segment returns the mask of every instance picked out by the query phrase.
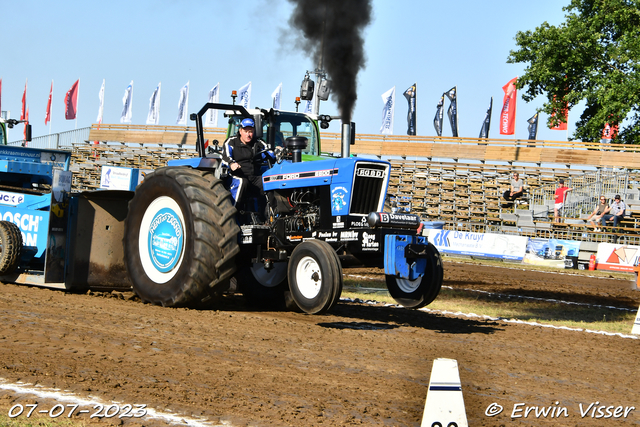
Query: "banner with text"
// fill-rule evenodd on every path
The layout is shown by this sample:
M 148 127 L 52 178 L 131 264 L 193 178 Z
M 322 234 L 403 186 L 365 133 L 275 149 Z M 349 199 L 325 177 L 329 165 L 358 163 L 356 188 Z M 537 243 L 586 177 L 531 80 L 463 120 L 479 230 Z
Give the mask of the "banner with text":
M 496 258 L 514 260 L 521 260 L 524 258 L 528 240 L 528 237 L 511 235 L 466 232 L 451 230 L 443 230 L 429 229 L 428 239 L 440 252 L 445 253 Z

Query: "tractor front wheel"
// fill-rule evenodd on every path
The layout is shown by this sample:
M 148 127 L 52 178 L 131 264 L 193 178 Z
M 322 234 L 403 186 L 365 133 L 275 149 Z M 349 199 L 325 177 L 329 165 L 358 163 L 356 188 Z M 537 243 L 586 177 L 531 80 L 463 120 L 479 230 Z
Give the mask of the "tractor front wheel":
M 290 295 L 293 300 L 302 311 L 309 314 L 321 314 L 327 311 L 337 302 L 341 289 L 342 273 L 340 264 L 333 248 L 326 242 L 319 240 L 308 240 L 298 245 L 293 251 L 290 258 L 288 271 Z

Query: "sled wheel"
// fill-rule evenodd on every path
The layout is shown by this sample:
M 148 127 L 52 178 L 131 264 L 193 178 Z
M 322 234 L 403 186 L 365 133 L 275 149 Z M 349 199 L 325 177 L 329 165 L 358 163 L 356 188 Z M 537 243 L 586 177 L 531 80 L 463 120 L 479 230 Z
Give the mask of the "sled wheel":
M 6 274 L 14 272 L 18 264 L 23 245 L 21 232 L 18 226 L 14 223 L 7 221 L 0 221 L 0 274 Z
M 179 167 L 166 167 L 149 174 L 137 188 L 129 206 L 129 212 L 125 220 L 124 241 L 125 262 L 134 290 L 143 301 L 166 306 L 197 306 L 215 292 L 225 290 L 236 268 L 235 257 L 239 250 L 237 241 L 238 227 L 235 220 L 236 211 L 229 193 L 218 179 L 209 172 Z
M 291 297 L 302 311 L 309 314 L 321 314 L 329 310 L 334 304 L 341 283 L 340 265 L 337 261 L 337 257 L 329 244 L 319 240 L 311 240 L 301 243 L 294 249 L 289 261 L 288 274 Z
M 266 270 L 263 263 L 255 263 L 248 265 L 239 265 L 238 270 L 235 276 L 237 283 L 238 289 L 250 303 L 260 304 L 264 303 L 271 304 L 280 304 L 284 301 L 283 295 L 286 290 L 287 266 L 287 262 L 276 262 L 270 270 Z
M 386 275 L 386 283 L 390 294 L 397 302 L 405 307 L 417 309 L 425 306 L 432 302 L 437 296 L 441 288 L 443 277 L 443 270 L 441 257 L 434 245 L 428 242 L 427 251 L 428 255 L 426 268 L 423 276 L 413 280 L 399 278 L 393 275 Z

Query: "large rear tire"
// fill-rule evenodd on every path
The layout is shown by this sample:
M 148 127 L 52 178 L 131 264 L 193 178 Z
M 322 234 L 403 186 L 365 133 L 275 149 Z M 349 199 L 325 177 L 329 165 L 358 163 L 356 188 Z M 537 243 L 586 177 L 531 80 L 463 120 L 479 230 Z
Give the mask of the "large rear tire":
M 7 221 L 0 221 L 0 274 L 8 274 L 14 272 L 19 262 L 23 244 L 21 232 L 18 226 L 14 223 Z
M 293 251 L 289 261 L 288 275 L 291 297 L 302 311 L 308 314 L 322 314 L 329 310 L 335 303 L 339 297 L 342 279 L 341 268 L 334 250 L 328 243 L 320 240 L 311 240 L 300 243 Z
M 433 244 L 428 243 L 427 248 L 427 263 L 425 272 L 423 276 L 413 280 L 399 278 L 393 275 L 386 275 L 386 282 L 390 295 L 400 304 L 405 307 L 415 309 L 423 307 L 432 302 L 437 296 L 441 288 L 443 280 L 443 269 L 441 257 L 438 251 Z
M 166 167 L 149 174 L 136 190 L 134 197 L 129 204 L 129 212 L 125 221 L 124 240 L 124 251 L 126 266 L 135 291 L 143 301 L 166 306 L 197 306 L 217 291 L 226 290 L 230 279 L 236 269 L 235 256 L 239 251 L 237 236 L 239 229 L 235 220 L 236 211 L 229 193 L 218 179 L 209 172 L 179 167 Z

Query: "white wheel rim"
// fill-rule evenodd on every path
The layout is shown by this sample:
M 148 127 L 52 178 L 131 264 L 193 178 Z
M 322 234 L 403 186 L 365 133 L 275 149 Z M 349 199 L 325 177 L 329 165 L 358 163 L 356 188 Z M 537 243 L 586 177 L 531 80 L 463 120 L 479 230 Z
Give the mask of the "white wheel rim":
M 422 281 L 422 277 L 412 280 L 400 278 L 396 278 L 396 282 L 400 290 L 405 293 L 409 294 L 415 292 L 419 287 Z
M 270 271 L 266 270 L 263 263 L 254 263 L 250 268 L 251 272 L 258 283 L 265 287 L 271 288 L 277 286 L 283 282 L 287 275 L 287 264 L 283 262 L 274 263 L 274 264 Z
M 309 256 L 304 256 L 299 262 L 296 268 L 296 277 L 295 277 L 297 286 L 301 294 L 308 299 L 313 299 L 319 294 L 322 282 L 322 276 L 319 264 L 315 259 Z
M 172 279 L 179 270 L 184 258 L 185 228 L 184 216 L 180 207 L 171 197 L 163 196 L 156 199 L 150 204 L 145 212 L 140 225 L 138 244 L 140 260 L 143 268 L 149 279 L 160 284 L 165 283 Z M 155 231 L 159 229 L 158 223 L 171 225 L 175 232 L 169 239 L 159 235 Z M 163 245 L 168 245 L 167 249 L 156 242 L 160 239 Z M 159 216 L 166 217 L 166 220 L 160 220 Z

